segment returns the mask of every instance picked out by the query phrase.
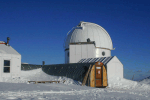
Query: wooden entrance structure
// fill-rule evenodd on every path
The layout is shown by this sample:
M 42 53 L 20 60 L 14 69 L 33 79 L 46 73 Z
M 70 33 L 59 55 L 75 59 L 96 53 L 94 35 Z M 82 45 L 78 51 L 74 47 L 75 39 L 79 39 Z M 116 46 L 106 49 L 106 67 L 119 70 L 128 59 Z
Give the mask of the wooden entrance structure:
M 107 72 L 105 66 L 104 67 L 103 63 L 99 62 L 96 62 L 95 65 L 92 66 L 90 74 L 90 86 L 93 87 L 106 87 L 107 85 Z

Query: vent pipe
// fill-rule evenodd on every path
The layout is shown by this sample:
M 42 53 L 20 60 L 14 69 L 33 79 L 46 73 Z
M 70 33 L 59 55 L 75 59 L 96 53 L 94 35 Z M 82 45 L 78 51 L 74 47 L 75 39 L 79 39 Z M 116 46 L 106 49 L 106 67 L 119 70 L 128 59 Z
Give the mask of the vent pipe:
M 44 66 L 45 65 L 45 61 L 43 61 L 42 65 Z
M 90 38 L 89 39 L 88 37 L 87 42 L 90 42 Z
M 7 36 L 7 41 L 6 45 L 10 44 L 9 43 L 10 38 L 8 37 Z

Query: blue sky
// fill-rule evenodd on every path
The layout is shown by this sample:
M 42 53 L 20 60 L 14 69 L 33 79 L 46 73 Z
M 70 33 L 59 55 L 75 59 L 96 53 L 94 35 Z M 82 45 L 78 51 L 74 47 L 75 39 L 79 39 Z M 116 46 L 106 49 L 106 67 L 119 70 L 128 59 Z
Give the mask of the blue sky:
M 112 51 L 112 56 L 116 55 L 124 65 L 125 78 L 131 79 L 134 73 L 135 74 L 134 78 L 136 80 L 150 76 L 150 2 L 147 0 L 85 0 L 39 0 L 0 0 L 0 41 L 6 41 L 7 36 L 11 38 L 10 45 L 18 51 L 22 56 L 22 62 L 33 64 L 42 64 L 42 61 L 44 61 L 48 64 L 55 64 L 64 63 L 64 52 L 63 43 L 68 31 L 73 27 L 77 25 L 81 21 L 92 22 L 98 24 L 104 28 L 110 35 L 112 39 L 114 48 L 117 48 Z

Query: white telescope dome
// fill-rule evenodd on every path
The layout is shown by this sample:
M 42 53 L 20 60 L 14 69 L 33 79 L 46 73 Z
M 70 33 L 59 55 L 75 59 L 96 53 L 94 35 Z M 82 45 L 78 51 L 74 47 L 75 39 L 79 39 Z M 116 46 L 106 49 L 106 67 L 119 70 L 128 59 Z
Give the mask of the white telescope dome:
M 67 34 L 67 37 L 65 41 L 65 49 L 68 49 L 69 47 L 69 43 L 83 42 L 87 42 L 88 37 L 90 40 L 91 41 L 95 41 L 95 46 L 99 48 L 104 48 L 112 50 L 113 48 L 112 40 L 111 39 L 109 35 L 106 30 L 102 27 L 94 23 L 88 22 L 80 22 L 79 25 L 78 25 Z

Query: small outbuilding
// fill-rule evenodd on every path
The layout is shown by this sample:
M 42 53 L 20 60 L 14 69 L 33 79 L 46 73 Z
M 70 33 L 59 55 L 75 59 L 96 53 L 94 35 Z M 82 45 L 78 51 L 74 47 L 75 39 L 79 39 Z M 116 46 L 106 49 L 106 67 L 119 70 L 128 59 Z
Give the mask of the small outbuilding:
M 9 45 L 8 46 L 8 42 L 6 43 L 2 41 L 0 41 L 0 80 L 1 78 L 10 77 L 14 78 L 16 77 L 20 77 L 21 67 L 21 55 L 13 48 Z
M 89 63 L 98 62 L 102 62 L 103 63 L 105 68 L 106 68 L 106 70 L 103 68 L 102 73 L 104 73 L 104 71 L 106 71 L 107 77 L 108 83 L 109 85 L 109 79 L 111 79 L 113 77 L 118 77 L 123 78 L 123 65 L 120 61 L 116 56 L 109 56 L 111 57 L 107 57 L 93 58 L 88 58 L 82 59 L 77 63 Z M 92 69 L 95 69 L 93 66 Z

